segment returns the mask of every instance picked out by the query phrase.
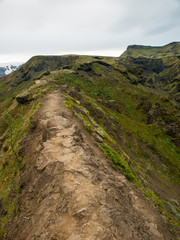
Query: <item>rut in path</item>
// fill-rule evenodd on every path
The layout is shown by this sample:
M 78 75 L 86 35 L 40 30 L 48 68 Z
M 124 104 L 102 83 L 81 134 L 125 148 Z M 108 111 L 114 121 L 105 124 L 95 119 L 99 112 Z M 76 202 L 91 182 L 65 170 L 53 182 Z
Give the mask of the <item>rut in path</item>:
M 73 115 L 70 110 L 65 108 L 63 103 L 64 99 L 58 90 L 46 96 L 43 102 L 42 108 L 37 113 L 34 120 L 35 126 L 24 142 L 24 149 L 27 157 L 34 159 L 34 165 L 28 170 L 22 170 L 20 179 L 23 189 L 19 199 L 19 212 L 9 225 L 7 234 L 5 240 L 95 240 L 144 240 L 173 239 L 170 235 L 164 222 L 158 211 L 154 209 L 148 200 L 121 174 L 113 170 L 109 162 L 101 151 L 92 140 L 79 121 Z

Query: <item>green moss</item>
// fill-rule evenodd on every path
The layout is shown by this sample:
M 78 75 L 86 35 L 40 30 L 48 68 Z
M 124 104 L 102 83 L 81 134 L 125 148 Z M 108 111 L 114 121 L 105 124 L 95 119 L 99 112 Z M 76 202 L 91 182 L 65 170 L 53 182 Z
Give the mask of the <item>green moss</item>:
M 101 148 L 105 154 L 108 159 L 111 160 L 112 163 L 114 167 L 119 169 L 130 181 L 135 182 L 135 176 L 128 164 L 123 157 L 124 156 L 120 156 L 119 153 L 114 150 L 109 146 L 103 143 L 101 143 L 99 144 Z

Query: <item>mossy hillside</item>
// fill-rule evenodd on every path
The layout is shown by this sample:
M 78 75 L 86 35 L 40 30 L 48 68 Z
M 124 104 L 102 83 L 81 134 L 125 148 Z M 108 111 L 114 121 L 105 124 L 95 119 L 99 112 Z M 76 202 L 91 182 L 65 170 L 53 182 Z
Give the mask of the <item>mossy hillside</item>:
M 179 220 L 178 216 L 179 206 L 176 206 L 177 216 L 174 216 L 172 211 L 167 206 L 168 198 L 165 196 L 161 196 L 161 194 L 153 184 L 157 184 L 157 182 L 153 183 L 152 180 L 154 177 L 158 179 L 159 188 L 164 189 L 169 188 L 167 181 L 174 181 L 178 183 L 177 177 L 178 173 L 175 168 L 177 167 L 177 162 L 172 163 L 167 161 L 167 159 L 162 160 L 159 162 L 154 158 L 154 154 L 160 155 L 163 152 L 159 152 L 158 148 L 159 140 L 154 141 L 161 136 L 154 136 L 154 131 L 157 135 L 157 129 L 153 128 L 149 131 L 152 126 L 147 130 L 147 137 L 144 133 L 143 137 L 139 132 L 143 132 L 142 125 L 137 126 L 131 123 L 125 118 L 121 125 L 123 128 L 124 145 L 120 145 L 114 140 L 113 131 L 109 130 L 110 134 L 104 134 L 106 128 L 105 124 L 103 125 L 101 120 L 101 127 L 97 125 L 98 119 L 94 122 L 94 110 L 93 106 L 90 106 L 89 98 L 83 94 L 83 100 L 80 101 L 68 96 L 65 105 L 74 111 L 75 115 L 79 117 L 83 122 L 85 127 L 91 134 L 95 140 L 100 141 L 99 145 L 107 157 L 112 163 L 113 167 L 120 170 L 126 177 L 142 189 L 146 196 L 150 197 L 154 202 L 155 206 L 160 207 L 162 213 L 171 219 L 169 222 L 179 228 L 178 222 Z M 132 129 L 134 129 L 133 137 L 127 140 L 127 136 Z M 170 139 L 165 144 L 162 148 L 167 148 L 170 143 Z M 142 141 L 146 145 L 148 150 L 144 150 L 142 147 Z M 111 119 L 118 117 L 112 111 L 111 115 Z M 132 138 L 134 139 L 136 146 L 131 146 L 132 142 Z M 176 193 L 172 193 L 172 196 L 177 199 Z M 116 131 L 118 130 L 112 122 L 113 127 Z M 101 137 L 103 141 L 97 137 L 97 133 Z M 85 109 L 82 105 L 87 106 L 89 110 Z M 106 117 L 105 115 L 103 121 L 107 121 Z M 90 102 L 94 105 L 94 99 Z M 167 153 L 173 149 L 167 149 Z M 102 112 L 106 114 L 105 108 Z M 179 155 L 175 156 L 177 160 Z M 169 170 L 171 165 L 172 171 Z M 149 146 L 149 142 L 153 146 Z M 171 147 L 175 147 L 172 143 Z M 149 192 L 153 192 L 153 194 L 149 194 Z M 96 130 L 100 128 L 100 131 Z M 125 146 L 126 144 L 126 148 L 122 148 Z M 127 147 L 129 144 L 129 150 Z
M 0 98 L 0 102 L 2 102 L 7 99 L 11 97 L 15 96 L 20 93 L 31 84 L 32 84 L 35 79 L 40 78 L 46 73 L 49 72 L 56 71 L 67 67 L 71 69 L 76 69 L 82 64 L 94 61 L 100 61 L 98 60 L 105 61 L 110 63 L 114 63 L 114 58 L 110 57 L 87 56 L 69 55 L 65 55 L 63 56 L 38 56 L 32 57 L 29 61 L 24 64 L 17 70 L 6 76 L 1 78 L 0 85 L 0 91 L 1 93 Z
M 125 52 L 121 55 L 121 57 L 125 57 L 129 56 L 134 57 L 139 57 L 141 56 L 150 58 L 157 57 L 155 58 L 160 58 L 169 56 L 173 56 L 180 55 L 180 46 L 179 48 L 180 43 L 178 42 L 174 42 L 169 44 L 168 44 L 164 46 L 160 47 L 145 46 L 139 45 L 133 45 L 129 46 Z
M 44 80 L 38 81 L 40 82 L 32 81 L 34 82 L 28 84 L 27 86 L 22 88 L 21 91 L 17 89 L 16 88 L 14 92 L 12 88 L 12 90 L 5 93 L 4 93 L 0 103 L 0 124 L 1 128 L 0 129 L 0 133 L 1 135 L 5 132 L 7 128 L 7 124 L 4 120 L 6 115 L 9 114 L 13 116 L 18 112 L 18 104 L 17 100 L 16 100 L 18 96 L 25 99 L 30 102 L 31 101 L 36 100 L 40 98 L 42 98 L 43 95 L 47 93 L 53 88 L 53 83 L 47 78 L 49 77 L 43 77 Z
M 23 159 L 19 154 L 21 146 L 21 142 L 26 135 L 29 131 L 31 127 L 31 119 L 36 111 L 41 105 L 41 100 L 44 95 L 51 91 L 53 86 L 49 83 L 43 84 L 38 84 L 34 83 L 34 85 L 30 84 L 32 85 L 24 91 L 29 93 L 32 100 L 24 104 L 18 104 L 17 100 L 13 97 L 1 103 L 1 112 L 0 123 L 1 127 L 0 150 L 0 183 L 1 181 L 0 190 L 0 205 L 1 209 L 0 216 L 0 239 L 5 231 L 5 227 L 10 218 L 15 214 L 17 210 L 16 205 L 16 196 L 20 193 L 21 189 L 19 185 L 19 177 L 20 169 L 27 166 L 31 163 L 31 159 Z
M 15 199 L 20 190 L 19 186 L 18 181 L 19 172 L 21 167 L 26 164 L 23 160 L 19 154 L 20 143 L 22 139 L 23 139 L 30 128 L 30 119 L 34 113 L 38 106 L 38 103 L 30 105 L 32 106 L 20 107 L 16 108 L 17 113 L 13 116 L 9 114 L 5 115 L 5 121 L 7 124 L 7 128 L 6 133 L 3 137 L 0 155 L 0 183 L 1 181 L 0 190 L 0 197 L 1 203 L 2 213 L 0 217 L 0 231 L 1 235 L 5 230 L 4 227 L 7 221 L 12 217 L 16 210 L 16 206 Z
M 178 102 L 180 102 L 179 94 L 180 64 L 180 46 L 179 42 L 173 43 L 167 45 L 163 47 L 156 47 L 136 46 L 132 46 L 128 47 L 127 51 L 122 55 L 116 63 L 117 69 L 123 69 L 123 74 L 129 78 L 131 83 L 136 85 L 139 83 L 143 85 L 165 91 L 170 93 L 171 97 L 175 99 Z
M 8 92 L 10 92 L 8 97 L 12 96 L 13 92 L 12 91 L 12 86 L 15 93 L 16 89 L 19 93 L 30 83 L 37 77 L 38 77 L 45 72 L 50 71 L 56 71 L 63 68 L 67 66 L 71 69 L 76 70 L 84 64 L 90 64 L 96 61 L 99 68 L 100 64 L 98 62 L 102 62 L 111 65 L 111 68 L 109 72 L 109 77 L 111 74 L 119 76 L 118 72 L 122 74 L 128 82 L 130 79 L 137 83 L 139 80 L 136 75 L 130 72 L 127 66 L 134 65 L 131 63 L 127 62 L 126 63 L 127 59 L 121 58 L 120 59 L 111 57 L 91 56 L 65 55 L 67 56 L 37 56 L 30 59 L 27 63 L 23 64 L 21 68 L 9 75 L 1 79 L 0 85 L 0 89 L 3 94 L 1 97 Z M 179 58 L 174 55 L 170 57 L 163 57 L 163 61 L 165 65 L 172 66 L 172 64 L 174 69 L 175 62 Z M 179 43 L 172 43 L 162 48 L 164 52 L 168 53 L 171 48 L 176 49 L 176 55 L 179 51 Z M 148 49 L 154 49 L 150 48 L 143 47 L 144 51 L 148 51 Z M 171 71 L 173 73 L 177 73 L 178 67 L 176 69 Z M 147 55 L 143 52 L 142 56 L 144 57 Z M 135 48 L 131 51 L 135 51 L 137 49 Z M 121 64 L 117 64 L 120 60 Z M 137 68 L 137 66 L 134 67 Z M 142 72 L 142 70 L 139 71 Z M 13 81 L 10 80 L 13 79 Z
M 43 74 L 48 71 L 52 71 L 62 67 L 63 66 L 69 64 L 74 61 L 77 57 L 75 56 L 34 56 L 36 57 L 32 57 L 29 61 L 24 64 L 16 71 L 2 78 L 1 77 L 0 86 L 0 93 L 1 91 L 0 102 L 1 102 L 20 93 L 24 89 L 29 86 L 29 84 L 33 83 L 34 79 L 42 77 Z
M 94 102 L 88 100 L 83 97 L 83 98 L 86 103 L 81 103 L 86 106 L 99 124 L 105 128 L 110 134 L 114 134 L 113 128 L 119 130 L 115 128 L 119 125 L 121 126 L 121 131 L 122 129 L 126 132 L 130 133 L 136 138 L 140 138 L 140 140 L 152 150 L 163 157 L 163 161 L 167 164 L 171 173 L 172 177 L 178 184 L 178 179 L 174 178 L 173 175 L 174 171 L 176 172 L 178 177 L 178 172 L 176 168 L 177 164 L 180 164 L 175 160 L 179 158 L 179 152 L 177 148 L 172 141 L 171 137 L 167 136 L 159 127 L 154 124 L 148 125 L 144 123 L 142 118 L 140 124 L 140 116 L 143 115 L 141 111 L 138 115 L 139 118 L 135 117 L 131 119 L 131 115 L 126 116 L 126 112 L 120 113 L 115 112 L 109 109 L 101 104 L 101 106 L 105 110 L 106 114 L 101 114 L 97 113 L 98 109 L 96 104 L 94 108 L 91 103 Z M 113 127 L 108 129 L 106 125 L 107 121 L 111 122 L 113 118 Z M 127 107 L 130 108 L 130 113 L 133 108 L 128 106 L 129 100 L 127 102 Z M 118 139 L 118 137 L 113 136 L 113 138 Z M 103 126 L 103 120 L 106 121 Z M 97 118 L 99 114 L 100 119 Z M 131 103 L 132 105 L 132 101 L 133 103 L 132 98 Z M 110 116 L 109 118 L 106 116 Z
M 135 176 L 125 159 L 127 156 L 117 143 L 102 127 L 98 125 L 94 119 L 92 117 L 87 109 L 80 105 L 78 101 L 67 95 L 64 96 L 69 100 L 65 102 L 65 106 L 69 108 L 74 111 L 74 113 L 83 123 L 88 132 L 90 133 L 95 140 L 99 141 L 99 145 L 102 150 L 111 162 L 113 167 L 120 170 L 130 181 L 134 182 L 135 180 Z M 119 153 L 112 148 L 111 146 L 116 147 L 119 151 Z
M 96 56 L 80 55 L 82 56 L 76 55 L 72 55 L 77 57 L 77 58 L 74 62 L 74 63 L 69 66 L 73 67 L 71 68 L 75 70 L 78 68 L 80 67 L 78 66 L 85 64 L 85 63 L 89 63 L 97 61 L 101 61 L 105 62 L 109 64 L 114 64 L 114 62 L 116 58 L 112 57 L 100 56 Z
M 170 100 L 167 93 L 165 93 L 161 90 L 155 89 L 154 90 L 142 85 L 136 86 L 131 84 L 125 80 L 124 76 L 118 78 L 116 75 L 123 76 L 115 71 L 111 76 L 111 82 L 107 72 L 96 64 L 93 68 L 93 71 L 102 75 L 93 77 L 83 77 L 74 72 L 69 74 L 60 72 L 54 75 L 55 81 L 58 84 L 67 84 L 71 87 L 85 92 L 85 94 L 78 93 L 74 100 L 71 99 L 67 106 L 73 109 L 78 117 L 84 122 L 87 130 L 92 133 L 93 126 L 88 121 L 90 115 L 96 122 L 118 145 L 108 144 L 103 137 L 103 142 L 115 152 L 115 148 L 123 150 L 128 158 L 125 158 L 129 167 L 133 173 L 137 181 L 144 185 L 145 189 L 148 188 L 157 193 L 159 201 L 168 201 L 168 197 L 158 192 L 157 183 L 159 189 L 167 189 L 172 187 L 166 182 L 172 182 L 176 185 L 179 181 L 179 175 L 178 173 L 179 165 L 178 161 L 179 157 L 179 152 L 171 137 L 166 135 L 166 127 L 160 128 L 158 124 L 146 124 L 147 114 L 144 110 L 138 107 L 144 100 L 145 95 L 152 106 L 157 103 L 169 113 L 171 113 L 172 119 L 177 117 L 177 106 L 176 102 Z M 106 102 L 113 99 L 115 100 L 119 107 L 118 112 L 106 106 Z M 77 112 L 80 105 L 88 111 L 88 115 Z M 110 153 L 108 157 L 108 151 L 106 151 L 107 157 L 109 158 L 116 155 Z M 178 197 L 173 192 L 171 198 L 177 199 Z M 116 87 L 112 86 L 112 82 L 115 82 Z M 158 181 L 153 181 L 154 177 Z M 160 117 L 159 121 L 164 119 Z
M 95 99 L 100 99 L 104 102 L 112 99 L 116 101 L 119 107 L 119 111 L 124 113 L 126 115 L 130 116 L 133 120 L 143 121 L 148 118 L 147 114 L 150 109 L 147 109 L 147 112 L 144 113 L 142 108 L 137 111 L 139 105 L 144 102 L 144 95 L 148 99 L 152 107 L 158 102 L 164 110 L 164 112 L 170 113 L 172 117 L 173 121 L 178 121 L 178 115 L 175 110 L 177 105 L 173 100 L 169 99 L 169 95 L 161 90 L 154 89 L 154 90 L 147 87 L 141 85 L 135 86 L 126 81 L 124 77 L 121 73 L 115 71 L 110 73 L 106 70 L 102 69 L 101 76 L 83 77 L 76 73 L 70 74 L 62 72 L 56 73 L 54 77 L 56 84 L 67 84 L 72 87 L 78 87 L 89 95 Z M 163 121 L 166 121 L 167 116 L 163 115 Z M 160 118 L 162 116 L 157 116 Z
M 115 168 L 120 170 L 126 177 L 137 184 L 143 191 L 147 196 L 152 198 L 154 202 L 155 206 L 160 207 L 162 213 L 169 217 L 173 215 L 172 211 L 166 209 L 166 207 L 168 200 L 161 196 L 158 192 L 156 193 L 152 190 L 147 189 L 154 189 L 151 183 L 151 177 L 154 178 L 154 172 L 159 180 L 159 184 L 160 188 L 168 188 L 166 182 L 169 178 L 166 176 L 168 167 L 162 163 L 159 167 L 159 163 L 156 163 L 152 156 L 151 151 L 145 153 L 141 146 L 140 141 L 136 143 L 137 145 L 133 153 L 132 148 L 129 152 L 126 147 L 126 153 L 122 155 L 122 146 L 119 146 L 116 141 L 112 144 L 110 136 L 105 138 L 103 134 L 101 135 L 103 142 L 94 134 L 95 131 L 96 135 L 99 131 L 97 131 L 98 126 L 97 121 L 94 126 L 93 121 L 92 115 L 94 118 L 93 106 L 89 105 L 89 99 L 83 93 L 83 100 L 81 101 L 67 97 L 68 101 L 64 104 L 68 107 L 73 110 L 76 115 L 82 120 L 86 128 L 97 141 L 100 141 L 99 145 L 106 155 L 110 160 Z M 175 215 L 175 220 L 172 219 L 171 224 L 178 226 L 178 220 Z M 82 106 L 81 104 L 88 106 L 89 111 Z M 120 150 L 121 149 L 120 153 L 112 149 L 114 148 Z M 139 132 L 137 132 L 136 141 L 139 136 Z M 105 131 L 104 128 L 102 131 L 102 124 L 101 126 L 101 133 Z M 152 195 L 147 193 L 152 192 L 154 193 Z M 90 102 L 94 104 L 94 100 Z M 177 206 L 177 213 L 179 211 Z M 86 105 L 84 101 L 87 101 Z M 176 198 L 178 197 L 172 194 Z M 106 111 L 101 111 L 104 113 Z

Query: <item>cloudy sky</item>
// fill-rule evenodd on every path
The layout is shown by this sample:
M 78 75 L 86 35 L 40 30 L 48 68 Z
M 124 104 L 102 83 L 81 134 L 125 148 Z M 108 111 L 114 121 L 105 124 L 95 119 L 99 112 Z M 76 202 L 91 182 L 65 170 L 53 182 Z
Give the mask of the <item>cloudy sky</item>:
M 28 60 L 31 56 L 38 55 L 81 54 L 118 56 L 125 50 L 128 45 L 133 44 L 153 45 L 155 46 L 164 45 L 171 42 L 180 40 L 180 0 L 0 0 L 0 62 L 24 61 Z

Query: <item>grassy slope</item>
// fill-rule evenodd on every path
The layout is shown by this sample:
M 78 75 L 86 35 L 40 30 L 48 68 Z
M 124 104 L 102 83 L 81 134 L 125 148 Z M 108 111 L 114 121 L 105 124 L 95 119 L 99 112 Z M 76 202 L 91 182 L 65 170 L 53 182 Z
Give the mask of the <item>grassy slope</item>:
M 141 56 L 149 58 L 157 57 L 155 58 L 169 57 L 177 55 L 179 56 L 180 54 L 180 46 L 179 48 L 180 42 L 174 42 L 172 43 L 171 43 L 161 47 L 144 46 L 138 45 L 132 45 L 127 48 L 127 52 L 126 50 L 121 56 L 122 57 L 129 57 L 127 56 L 135 57 L 139 57 Z
M 0 104 L 0 240 L 3 235 L 5 231 L 5 226 L 8 221 L 15 213 L 17 209 L 16 204 L 16 199 L 17 195 L 21 192 L 21 188 L 19 184 L 19 179 L 20 169 L 24 168 L 28 168 L 31 161 L 30 159 L 24 159 L 20 156 L 19 152 L 21 147 L 21 142 L 31 128 L 31 119 L 36 111 L 41 105 L 41 101 L 42 97 L 52 89 L 51 83 L 43 84 L 36 84 L 32 82 L 25 83 L 23 82 L 18 84 L 14 88 L 10 87 L 14 79 L 13 74 L 8 76 L 8 78 L 4 78 L 7 82 L 10 81 L 2 91 L 3 93 Z M 16 96 L 20 93 L 25 92 L 29 91 L 32 100 L 27 103 L 29 104 L 20 105 L 16 100 Z M 18 70 L 15 74 L 19 75 Z
M 145 195 L 153 199 L 155 206 L 160 208 L 161 212 L 166 215 L 171 231 L 177 234 L 180 215 L 178 197 L 178 185 L 180 181 L 179 173 L 180 167 L 180 151 L 175 142 L 180 136 L 168 136 L 169 123 L 178 123 L 179 115 L 179 111 L 177 108 L 177 102 L 172 99 L 168 92 L 164 92 L 162 88 L 153 88 L 145 84 L 132 84 L 132 80 L 136 81 L 138 76 L 130 71 L 129 72 L 130 63 L 121 59 L 104 57 L 79 56 L 45 57 L 41 56 L 33 58 L 20 69 L 7 77 L 2 79 L 0 86 L 2 96 L 0 106 L 1 119 L 0 119 L 2 139 L 1 140 L 1 166 L 0 171 L 1 191 L 0 202 L 2 210 L 1 215 L 1 225 L 2 233 L 7 220 L 14 214 L 15 208 L 15 201 L 11 201 L 17 193 L 21 191 L 18 184 L 18 176 L 21 167 L 29 165 L 29 160 L 22 159 L 18 154 L 19 143 L 30 127 L 30 119 L 39 105 L 42 96 L 48 92 L 56 86 L 65 84 L 69 86 L 63 88 L 67 100 L 65 103 L 67 107 L 71 108 L 74 112 L 83 122 L 86 128 L 90 133 L 94 139 L 98 141 L 99 146 L 111 162 L 113 167 L 122 172 L 128 179 L 141 188 Z M 16 95 L 30 88 L 30 93 L 32 100 L 27 104 L 22 106 L 18 105 L 15 99 Z M 162 110 L 154 116 L 153 124 L 148 122 L 149 112 L 158 108 Z M 39 81 L 46 80 L 46 84 L 39 85 L 35 84 L 34 78 L 39 78 Z M 176 69 L 176 61 L 171 60 L 172 68 Z M 45 76 L 41 73 L 48 71 L 47 70 L 51 71 L 49 75 Z M 4 121 L 8 114 L 9 121 Z M 13 138 L 14 147 L 10 146 Z M 166 57 L 165 61 L 170 64 Z
M 168 92 L 172 98 L 175 98 L 180 104 L 180 42 L 175 42 L 177 43 L 172 43 L 162 47 L 133 46 L 128 47 L 126 51 L 121 55 L 119 63 L 119 68 L 123 69 L 128 76 L 134 84 L 138 82 L 147 86 L 156 88 L 160 88 L 163 90 Z

